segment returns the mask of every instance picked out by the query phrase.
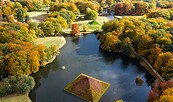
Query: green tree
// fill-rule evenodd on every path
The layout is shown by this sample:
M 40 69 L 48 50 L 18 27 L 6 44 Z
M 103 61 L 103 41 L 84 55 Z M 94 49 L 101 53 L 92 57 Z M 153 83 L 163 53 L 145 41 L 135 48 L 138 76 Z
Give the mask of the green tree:
M 128 55 L 132 54 L 134 51 L 134 49 L 129 38 L 127 37 L 128 38 L 124 39 L 123 44 L 123 52 Z
M 86 19 L 94 20 L 97 19 L 98 15 L 98 13 L 97 12 L 93 10 L 89 10 L 89 12 L 88 10 L 85 16 L 85 20 Z

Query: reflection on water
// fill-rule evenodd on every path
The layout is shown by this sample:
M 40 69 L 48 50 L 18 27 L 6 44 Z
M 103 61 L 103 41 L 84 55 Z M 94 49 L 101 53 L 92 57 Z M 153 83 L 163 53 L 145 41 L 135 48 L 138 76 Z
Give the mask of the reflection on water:
M 67 42 L 65 46 L 61 49 L 61 53 L 57 57 L 54 62 L 48 65 L 44 68 L 41 68 L 37 73 L 32 75 L 35 79 L 36 83 L 36 87 L 30 92 L 30 97 L 33 102 L 86 102 L 79 98 L 72 95 L 68 93 L 63 90 L 65 86 L 81 73 L 84 73 L 107 82 L 111 84 L 110 88 L 106 92 L 100 100 L 99 102 L 115 102 L 115 100 L 121 98 L 127 102 L 146 102 L 148 93 L 151 88 L 150 86 L 154 79 L 144 68 L 140 66 L 138 61 L 134 59 L 130 58 L 119 53 L 113 53 L 102 51 L 99 47 L 99 42 L 94 34 L 84 36 L 76 37 L 66 37 Z M 145 83 L 141 86 L 136 86 L 135 80 L 138 75 L 143 79 Z M 64 65 L 66 66 L 66 70 L 61 70 L 60 67 Z

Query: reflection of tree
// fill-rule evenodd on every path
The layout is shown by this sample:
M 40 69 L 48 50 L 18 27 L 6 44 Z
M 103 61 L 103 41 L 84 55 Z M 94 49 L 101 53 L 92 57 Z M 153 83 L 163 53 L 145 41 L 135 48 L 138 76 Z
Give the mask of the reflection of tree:
M 36 83 L 34 88 L 30 93 L 29 95 L 31 100 L 33 101 L 31 102 L 36 102 L 36 93 L 37 89 L 41 86 L 40 79 L 43 78 L 47 79 L 48 77 L 48 75 L 51 69 L 52 70 L 55 72 L 58 70 L 59 66 L 60 65 L 56 62 L 54 62 L 58 59 L 56 57 L 55 61 L 54 61 L 50 64 L 49 64 L 45 67 L 40 67 L 40 70 L 36 73 L 35 73 L 30 76 L 33 76 L 35 80 L 35 84 Z
M 121 56 L 121 54 L 119 53 L 108 52 L 101 49 L 99 49 L 99 53 L 102 57 L 103 56 L 104 61 L 109 64 L 113 64 L 111 63 L 115 62 L 115 60 L 120 58 Z
M 146 71 L 145 78 L 146 78 L 145 83 L 147 83 L 147 86 L 151 86 L 155 80 L 155 79 L 152 75 L 147 72 Z
M 131 64 L 136 66 L 138 68 L 135 68 L 135 69 L 137 73 L 141 73 L 145 72 L 145 76 L 146 80 L 145 81 L 147 84 L 147 86 L 151 86 L 154 81 L 155 80 L 153 76 L 148 73 L 146 69 L 139 64 L 140 62 L 137 60 L 129 57 L 120 53 L 107 52 L 101 49 L 99 51 L 99 55 L 100 53 L 103 57 L 105 63 L 111 64 L 117 60 L 115 59 L 120 59 L 120 58 L 122 59 L 122 63 L 120 64 L 122 64 L 122 68 L 128 68 L 129 64 L 131 63 Z
M 72 37 L 72 42 L 76 44 L 76 46 L 79 42 L 80 37 L 78 36 L 74 37 Z

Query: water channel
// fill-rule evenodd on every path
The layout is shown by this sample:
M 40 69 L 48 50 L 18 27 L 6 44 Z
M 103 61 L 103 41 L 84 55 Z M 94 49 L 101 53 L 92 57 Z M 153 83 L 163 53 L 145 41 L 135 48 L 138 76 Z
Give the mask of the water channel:
M 45 68 L 41 68 L 36 74 L 32 74 L 36 82 L 36 86 L 30 93 L 30 97 L 33 102 L 85 102 L 85 101 L 75 96 L 68 93 L 63 90 L 65 86 L 69 83 L 81 73 L 84 73 L 91 76 L 107 82 L 111 84 L 111 85 L 104 95 L 102 97 L 99 102 L 115 102 L 116 99 L 122 99 L 128 102 L 147 102 L 147 97 L 154 79 L 145 69 L 144 67 L 140 66 L 139 62 L 136 60 L 128 57 L 119 53 L 113 53 L 102 51 L 99 47 L 99 42 L 94 34 L 90 34 L 85 36 L 73 37 L 69 36 L 65 37 L 67 42 L 66 45 L 59 51 L 61 52 L 57 57 L 52 63 L 47 65 Z M 138 75 L 144 80 L 144 84 L 141 86 L 136 86 L 135 80 Z M 66 66 L 66 70 L 61 70 L 60 67 L 64 65 Z

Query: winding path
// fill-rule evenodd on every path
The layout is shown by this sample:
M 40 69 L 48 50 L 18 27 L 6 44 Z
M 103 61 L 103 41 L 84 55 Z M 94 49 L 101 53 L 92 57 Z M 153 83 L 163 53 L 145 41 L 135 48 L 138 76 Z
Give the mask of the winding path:
M 147 60 L 140 55 L 134 51 L 134 55 L 139 57 L 139 58 L 143 60 L 150 69 L 146 68 L 149 72 L 153 72 L 150 74 L 155 74 L 153 76 L 158 79 L 162 81 L 162 82 L 166 82 L 165 81 L 160 75 L 151 65 Z

